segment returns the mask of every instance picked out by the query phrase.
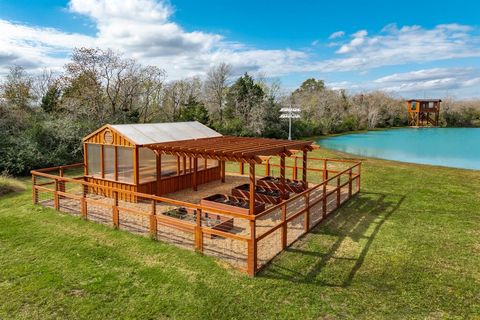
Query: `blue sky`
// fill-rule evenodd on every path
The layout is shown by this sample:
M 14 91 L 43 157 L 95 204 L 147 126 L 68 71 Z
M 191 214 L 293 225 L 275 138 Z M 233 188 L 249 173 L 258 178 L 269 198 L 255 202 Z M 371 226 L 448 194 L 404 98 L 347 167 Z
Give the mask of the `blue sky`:
M 375 90 L 385 90 L 399 96 L 442 97 L 449 95 L 459 98 L 480 98 L 480 2 L 476 1 L 340 1 L 201 1 L 173 0 L 169 2 L 153 0 L 134 0 L 0 1 L 0 73 L 4 73 L 10 64 L 20 64 L 35 72 L 48 68 L 60 70 L 74 46 L 91 46 L 114 49 L 137 59 L 144 64 L 154 64 L 166 70 L 169 79 L 204 75 L 208 68 L 220 62 L 230 63 L 237 75 L 247 71 L 258 76 L 280 79 L 286 90 L 296 88 L 307 76 L 322 79 L 332 88 L 344 88 L 352 92 Z

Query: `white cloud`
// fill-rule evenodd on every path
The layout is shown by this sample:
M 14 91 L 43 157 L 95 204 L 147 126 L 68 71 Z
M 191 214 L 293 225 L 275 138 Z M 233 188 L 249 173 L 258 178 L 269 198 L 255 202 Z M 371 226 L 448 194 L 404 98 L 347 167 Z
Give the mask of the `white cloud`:
M 71 0 L 69 7 L 73 13 L 84 15 L 91 19 L 95 22 L 98 31 L 96 37 L 97 44 L 101 47 L 117 49 L 147 64 L 154 64 L 166 69 L 168 76 L 172 79 L 203 74 L 210 66 L 223 62 L 231 63 L 236 74 L 250 71 L 274 75 L 285 74 L 293 70 L 295 65 L 307 57 L 307 53 L 297 50 L 283 49 L 261 50 L 248 47 L 242 43 L 227 41 L 222 35 L 195 31 L 189 32 L 170 20 L 173 10 L 167 3 L 150 0 L 124 1 L 106 0 Z
M 348 53 L 355 49 L 355 48 L 360 46 L 365 42 L 365 38 L 368 34 L 366 30 L 360 30 L 352 35 L 353 39 L 347 44 L 342 45 L 336 52 L 340 54 L 343 54 Z
M 449 90 L 453 90 L 472 87 L 480 85 L 480 69 L 470 68 L 432 68 L 403 73 L 397 73 L 376 79 L 372 83 L 376 88 L 393 92 L 417 92 L 424 91 L 435 92 Z
M 200 75 L 213 65 L 223 62 L 231 63 L 237 72 L 254 71 L 271 75 L 279 75 L 294 71 L 296 65 L 307 58 L 307 53 L 297 50 L 284 49 L 262 50 L 248 47 L 244 44 L 225 40 L 222 35 L 195 31 L 188 32 L 171 20 L 173 9 L 163 1 L 147 0 L 127 0 L 123 1 L 107 0 L 71 0 L 68 7 L 71 13 L 85 16 L 94 22 L 97 32 L 93 37 L 77 34 L 71 34 L 50 28 L 33 27 L 23 24 L 0 20 L 0 73 L 6 73 L 5 68 L 13 64 L 18 64 L 32 70 L 44 68 L 59 69 L 67 60 L 67 56 L 74 47 L 89 47 L 112 48 L 137 59 L 145 64 L 153 64 L 166 69 L 170 79 Z
M 473 68 L 434 68 L 430 69 L 423 69 L 415 71 L 403 73 L 397 73 L 376 79 L 374 82 L 379 83 L 387 83 L 409 81 L 424 81 L 433 80 L 441 78 L 451 77 L 453 75 L 457 77 L 461 77 L 471 75 L 474 70 Z
M 329 39 L 335 39 L 343 37 L 345 34 L 345 32 L 343 31 L 337 31 L 333 33 L 329 36 Z
M 480 38 L 471 32 L 471 27 L 457 24 L 439 25 L 432 29 L 425 29 L 418 26 L 406 26 L 399 28 L 395 25 L 391 24 L 382 29 L 380 34 L 369 36 L 365 30 L 354 33 L 350 42 L 342 44 L 336 52 L 343 57 L 318 62 L 315 66 L 315 70 L 332 71 L 366 70 L 386 66 L 460 58 L 475 57 L 480 57 Z
M 340 81 L 336 82 L 328 82 L 326 83 L 327 87 L 333 90 L 350 89 L 355 89 L 357 86 L 351 82 L 349 81 Z
M 96 29 L 96 34 L 92 36 L 64 32 L 60 30 L 26 25 L 0 19 L 0 73 L 5 72 L 5 67 L 14 64 L 20 64 L 30 69 L 61 68 L 73 48 L 83 46 L 115 49 L 137 59 L 144 64 L 153 64 L 166 69 L 169 79 L 201 75 L 211 66 L 223 62 L 231 63 L 237 74 L 247 71 L 262 73 L 271 76 L 280 76 L 294 73 L 317 72 L 321 78 L 323 73 L 348 71 L 363 74 L 374 68 L 451 59 L 480 57 L 480 39 L 476 28 L 458 24 L 442 24 L 428 30 L 419 26 L 405 26 L 399 27 L 394 24 L 387 25 L 378 33 L 370 34 L 364 29 L 347 36 L 343 31 L 334 32 L 329 37 L 336 53 L 332 53 L 330 58 L 316 59 L 317 53 L 328 57 L 328 52 L 314 52 L 326 48 L 318 45 L 322 40 L 316 40 L 312 44 L 315 48 L 296 50 L 286 48 L 272 49 L 260 49 L 227 39 L 223 35 L 195 30 L 186 30 L 172 20 L 174 9 L 164 0 L 71 0 L 68 7 L 70 13 L 85 16 L 92 21 Z M 460 79 L 464 85 L 476 85 L 480 75 L 460 75 L 469 74 L 469 70 L 447 70 L 438 68 L 391 75 L 370 82 L 369 86 L 408 90 L 410 83 L 421 82 L 423 86 L 438 87 L 452 85 L 451 78 Z M 335 87 L 351 87 L 357 85 L 340 80 Z
M 50 28 L 31 27 L 24 25 L 12 23 L 8 21 L 0 19 L 0 73 L 5 72 L 5 68 L 14 64 L 18 64 L 30 69 L 41 69 L 45 67 L 56 69 L 60 68 L 66 61 L 65 56 L 77 45 L 95 46 L 95 39 L 84 35 L 72 33 L 66 33 Z

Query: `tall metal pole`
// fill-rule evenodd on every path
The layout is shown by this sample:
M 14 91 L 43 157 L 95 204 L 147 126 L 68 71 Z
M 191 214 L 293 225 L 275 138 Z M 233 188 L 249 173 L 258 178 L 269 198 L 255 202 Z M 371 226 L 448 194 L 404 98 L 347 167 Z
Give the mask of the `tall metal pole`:
M 291 133 L 292 118 L 292 114 L 290 113 L 288 118 L 289 120 L 289 133 L 288 140 L 292 140 Z
M 300 118 L 300 117 L 297 113 L 301 111 L 299 110 L 301 109 L 289 107 L 291 108 L 283 108 L 279 111 L 281 112 L 280 118 L 288 118 L 289 123 L 288 134 L 288 140 L 292 140 L 292 118 Z

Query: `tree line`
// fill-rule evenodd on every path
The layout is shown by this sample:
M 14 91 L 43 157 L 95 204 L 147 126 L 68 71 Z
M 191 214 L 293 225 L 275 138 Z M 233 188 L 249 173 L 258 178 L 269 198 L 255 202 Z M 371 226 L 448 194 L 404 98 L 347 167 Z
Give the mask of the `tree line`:
M 164 70 L 156 66 L 144 66 L 134 59 L 127 58 L 111 50 L 79 48 L 73 51 L 70 60 L 59 74 L 48 71 L 37 74 L 29 74 L 20 66 L 12 66 L 9 72 L 0 83 L 0 171 L 15 175 L 27 174 L 30 169 L 76 162 L 82 159 L 81 138 L 104 124 L 190 121 L 195 120 L 205 124 L 224 134 L 244 136 L 262 136 L 274 138 L 286 138 L 288 134 L 288 122 L 280 119 L 281 107 L 297 107 L 301 109 L 301 118 L 293 121 L 293 136 L 297 138 L 351 131 L 403 126 L 407 125 L 405 101 L 381 91 L 349 94 L 344 90 L 331 90 L 321 79 L 308 79 L 292 92 L 285 92 L 279 81 L 253 76 L 247 73 L 235 78 L 230 65 L 223 63 L 211 67 L 204 78 L 195 77 L 172 81 L 168 81 Z M 480 126 L 480 101 L 456 101 L 448 99 L 442 104 L 441 121 L 444 126 Z

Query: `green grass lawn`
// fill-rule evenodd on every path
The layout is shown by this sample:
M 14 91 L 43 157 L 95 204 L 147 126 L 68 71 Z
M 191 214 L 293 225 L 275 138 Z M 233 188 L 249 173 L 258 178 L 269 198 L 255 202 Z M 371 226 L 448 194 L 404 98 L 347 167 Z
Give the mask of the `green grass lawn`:
M 296 244 L 278 257 L 257 278 L 250 278 L 209 257 L 82 220 L 31 204 L 31 190 L 0 196 L 0 319 L 44 319 L 53 318 L 124 319 L 131 318 L 154 319 L 174 318 L 183 319 L 344 319 L 411 318 L 432 319 L 480 317 L 480 171 L 459 170 L 368 159 L 363 164 L 362 192 Z M 317 156 L 342 157 L 340 153 L 314 151 Z

